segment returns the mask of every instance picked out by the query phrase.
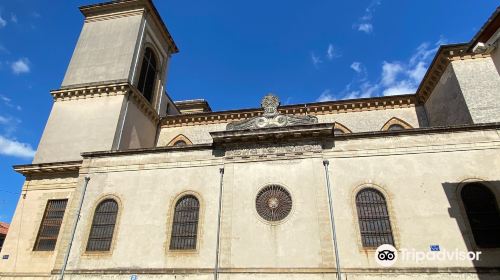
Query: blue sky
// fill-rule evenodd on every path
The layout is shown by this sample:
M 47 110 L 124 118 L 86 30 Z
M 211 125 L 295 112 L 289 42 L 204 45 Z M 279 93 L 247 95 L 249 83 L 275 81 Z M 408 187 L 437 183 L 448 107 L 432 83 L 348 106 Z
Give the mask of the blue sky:
M 199 98 L 206 98 L 214 110 L 257 107 L 262 96 L 269 92 L 278 93 L 283 104 L 303 103 L 326 100 L 412 93 L 418 85 L 439 44 L 468 42 L 499 4 L 497 0 L 468 1 L 462 0 L 391 1 L 379 0 L 339 1 L 325 0 L 305 1 L 265 0 L 243 1 L 186 1 L 156 0 L 157 7 L 181 51 L 171 61 L 167 87 L 170 96 L 176 100 Z M 10 222 L 25 178 L 12 170 L 12 165 L 30 163 L 51 109 L 52 101 L 49 90 L 59 88 L 81 28 L 83 19 L 77 7 L 99 1 L 80 1 L 17 0 L 0 2 L 0 221 Z

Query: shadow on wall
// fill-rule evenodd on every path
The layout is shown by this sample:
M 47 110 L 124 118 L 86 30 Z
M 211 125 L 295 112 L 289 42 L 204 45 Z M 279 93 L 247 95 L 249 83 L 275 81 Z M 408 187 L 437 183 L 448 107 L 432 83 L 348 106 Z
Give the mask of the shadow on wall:
M 450 217 L 456 221 L 468 251 L 482 251 L 478 260 L 473 261 L 473 265 L 478 274 L 478 279 L 484 280 L 499 279 L 500 273 L 500 181 L 488 181 L 473 180 L 469 181 L 456 183 L 446 182 L 442 184 L 450 205 L 448 210 Z

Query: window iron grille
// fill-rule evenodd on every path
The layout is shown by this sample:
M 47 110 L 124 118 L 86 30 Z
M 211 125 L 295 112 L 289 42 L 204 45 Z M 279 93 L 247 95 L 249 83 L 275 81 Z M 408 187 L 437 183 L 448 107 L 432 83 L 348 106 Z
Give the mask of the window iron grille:
M 64 216 L 65 211 L 67 204 L 67 199 L 63 199 L 59 200 L 49 200 L 46 207 L 41 223 L 37 237 L 35 242 L 34 251 L 53 251 L 55 248 L 59 233 L 60 229 Z
M 199 214 L 199 202 L 197 198 L 191 195 L 187 195 L 179 199 L 175 206 L 170 243 L 170 250 L 185 250 L 196 249 Z
M 390 220 L 386 202 L 384 196 L 378 191 L 371 188 L 360 190 L 356 197 L 356 203 L 360 230 L 363 247 L 377 247 L 383 244 L 387 244 L 394 245 L 394 241 L 392 233 Z
M 112 199 L 108 199 L 103 201 L 97 206 L 93 219 L 86 250 L 89 251 L 109 251 L 111 247 L 114 232 L 118 211 L 118 205 L 116 201 Z

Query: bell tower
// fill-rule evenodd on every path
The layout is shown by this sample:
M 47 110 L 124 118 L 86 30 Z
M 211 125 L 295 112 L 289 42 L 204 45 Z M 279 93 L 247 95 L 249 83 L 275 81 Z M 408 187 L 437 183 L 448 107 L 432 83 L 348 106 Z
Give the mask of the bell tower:
M 81 153 L 96 151 L 146 148 L 155 146 L 158 120 L 164 115 L 178 113 L 175 106 L 165 91 L 167 68 L 171 55 L 178 52 L 177 47 L 151 0 L 122 0 L 80 7 L 81 11 L 85 18 L 82 30 L 60 88 L 51 92 L 54 102 L 51 112 L 37 150 L 33 163 L 44 163 L 81 160 Z

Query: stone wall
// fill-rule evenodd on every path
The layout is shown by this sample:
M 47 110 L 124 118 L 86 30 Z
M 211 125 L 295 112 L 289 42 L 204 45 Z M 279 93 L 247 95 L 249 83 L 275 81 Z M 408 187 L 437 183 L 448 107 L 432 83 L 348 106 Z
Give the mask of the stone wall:
M 476 250 L 458 194 L 462 186 L 469 181 L 482 181 L 494 191 L 500 204 L 500 179 L 494 166 L 500 166 L 500 138 L 497 130 L 490 130 L 348 139 L 336 138 L 335 143 L 326 143 L 323 151 L 305 150 L 300 153 L 224 157 L 213 153 L 211 149 L 191 151 L 185 150 L 160 153 L 146 153 L 96 158 L 85 161 L 83 174 L 91 177 L 68 266 L 68 279 L 93 279 L 97 277 L 111 278 L 134 274 L 146 279 L 184 279 L 210 279 L 215 259 L 215 253 L 220 175 L 219 168 L 225 167 L 223 183 L 220 256 L 221 279 L 249 279 L 255 277 L 273 279 L 333 279 L 335 258 L 332 245 L 323 159 L 328 159 L 342 269 L 350 279 L 383 279 L 391 274 L 375 263 L 372 249 L 365 249 L 361 245 L 355 200 L 356 192 L 365 187 L 372 187 L 383 193 L 387 201 L 396 247 L 428 252 L 430 245 L 438 244 L 442 249 L 470 251 Z M 485 250 L 480 262 L 450 261 L 397 262 L 390 271 L 398 274 L 398 279 L 455 279 L 457 272 L 464 279 L 495 279 L 498 275 L 476 276 L 475 267 L 499 267 L 500 250 Z M 173 252 L 168 248 L 174 204 L 184 194 L 193 194 L 199 198 L 201 206 L 197 249 L 189 252 Z M 94 209 L 101 199 L 112 197 L 119 201 L 120 209 L 111 253 L 85 253 L 85 247 Z M 273 224 L 263 220 L 255 210 L 255 199 L 258 191 L 268 184 L 280 184 L 292 195 L 293 209 L 283 222 Z M 25 234 L 36 235 L 37 226 L 31 226 Z M 32 206 L 39 212 L 43 209 L 44 201 Z M 13 249 L 13 236 L 6 244 Z M 18 209 L 14 221 L 20 218 Z
M 53 268 L 57 255 L 59 251 L 64 251 L 65 247 L 61 241 L 61 234 L 60 234 L 54 251 L 34 251 L 35 243 L 48 200 L 57 199 L 68 199 L 68 202 L 61 229 L 66 226 L 72 219 L 72 212 L 68 210 L 71 202 L 78 177 L 78 174 L 40 174 L 29 179 L 24 183 L 21 195 L 2 251 L 2 256 L 8 255 L 8 259 L 0 259 L 0 279 L 9 279 L 9 276 L 24 276 L 28 279 L 36 278 L 37 280 L 41 276 L 49 276 Z
M 461 89 L 455 74 L 452 64 L 449 64 L 429 98 L 426 102 L 425 106 L 430 126 L 443 126 L 467 124 L 473 123 L 472 118 L 469 112 Z
M 393 118 L 397 118 L 407 123 L 413 128 L 426 127 L 427 123 L 424 107 L 417 107 L 377 110 L 331 114 L 317 115 L 319 123 L 328 123 L 339 122 L 353 132 L 357 132 L 380 131 L 386 122 Z M 212 139 L 209 132 L 222 131 L 226 130 L 227 123 L 219 123 L 217 124 L 199 124 L 186 126 L 172 127 L 162 127 L 158 138 L 157 147 L 165 146 L 176 137 L 181 134 L 185 136 L 194 144 L 203 144 L 212 143 Z
M 125 100 L 124 95 L 116 95 L 114 96 L 106 96 L 94 98 L 87 98 L 59 101 L 54 102 L 51 112 L 34 158 L 33 163 L 40 163 L 70 161 L 81 160 L 80 154 L 84 151 L 90 151 L 111 150 L 117 137 L 115 133 L 119 132 L 119 120 L 125 105 Z
M 63 81 L 61 86 L 66 87 L 83 84 L 104 82 L 129 80 L 132 65 L 140 30 L 141 22 L 143 17 L 142 14 L 132 16 L 85 22 L 77 44 Z
M 459 84 L 469 112 L 471 116 L 473 123 L 479 123 L 500 122 L 500 76 L 491 57 L 481 58 L 452 61 L 452 65 Z

